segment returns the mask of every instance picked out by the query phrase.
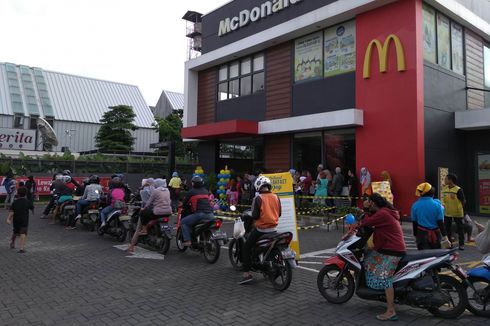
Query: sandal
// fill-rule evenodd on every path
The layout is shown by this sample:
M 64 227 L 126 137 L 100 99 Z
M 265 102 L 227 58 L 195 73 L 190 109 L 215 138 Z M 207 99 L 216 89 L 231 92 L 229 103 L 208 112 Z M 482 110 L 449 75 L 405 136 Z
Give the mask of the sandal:
M 398 320 L 398 316 L 395 314 L 389 317 L 384 316 L 386 315 L 377 315 L 376 318 L 377 320 L 384 321 L 396 321 Z

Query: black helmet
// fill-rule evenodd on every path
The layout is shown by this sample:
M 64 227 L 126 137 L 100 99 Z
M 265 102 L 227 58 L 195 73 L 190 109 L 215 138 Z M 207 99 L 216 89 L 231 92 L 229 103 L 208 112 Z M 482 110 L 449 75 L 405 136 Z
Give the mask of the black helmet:
M 63 169 L 62 174 L 66 176 L 70 176 L 71 175 L 71 171 L 69 170 L 64 170 Z
M 89 183 L 92 184 L 99 184 L 100 180 L 100 178 L 96 175 L 91 175 L 89 179 Z
M 204 185 L 204 181 L 201 176 L 195 175 L 197 176 L 192 177 L 191 181 L 193 185 L 193 187 L 198 188 L 205 186 Z

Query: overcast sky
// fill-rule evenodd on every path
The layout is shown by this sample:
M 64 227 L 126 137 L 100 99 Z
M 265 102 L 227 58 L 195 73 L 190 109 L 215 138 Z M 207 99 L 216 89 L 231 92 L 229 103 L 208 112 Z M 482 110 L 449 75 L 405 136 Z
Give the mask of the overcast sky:
M 0 48 L 0 61 L 39 67 L 43 69 L 132 84 L 139 86 L 148 104 L 155 105 L 163 89 L 179 92 L 183 92 L 184 70 L 184 63 L 186 59 L 187 41 L 185 34 L 185 23 L 181 18 L 187 10 L 191 10 L 206 13 L 229 1 L 226 0 L 28 0 L 0 0 L 0 32 L 2 44 Z

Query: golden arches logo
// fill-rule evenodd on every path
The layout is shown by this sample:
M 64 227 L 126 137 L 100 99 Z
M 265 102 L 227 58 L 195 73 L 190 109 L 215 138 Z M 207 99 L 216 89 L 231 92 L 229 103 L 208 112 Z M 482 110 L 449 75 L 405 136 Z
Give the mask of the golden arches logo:
M 376 47 L 379 59 L 379 68 L 381 73 L 385 73 L 387 71 L 388 59 L 388 52 L 390 43 L 393 42 L 395 45 L 397 60 L 397 70 L 400 72 L 406 70 L 405 58 L 403 46 L 399 38 L 395 34 L 390 34 L 385 40 L 383 45 L 378 39 L 372 40 L 367 47 L 366 52 L 364 57 L 363 78 L 366 79 L 370 78 L 371 64 L 371 56 L 372 58 L 373 47 Z

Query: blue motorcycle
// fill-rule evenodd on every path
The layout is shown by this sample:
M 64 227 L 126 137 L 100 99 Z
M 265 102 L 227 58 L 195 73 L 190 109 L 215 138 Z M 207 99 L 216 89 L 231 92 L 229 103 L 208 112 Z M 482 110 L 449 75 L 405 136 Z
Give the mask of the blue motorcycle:
M 467 288 L 467 293 L 468 301 L 467 308 L 476 315 L 486 317 L 490 317 L 490 254 L 487 255 L 482 258 L 482 266 L 472 269 L 467 273 L 469 286 Z

